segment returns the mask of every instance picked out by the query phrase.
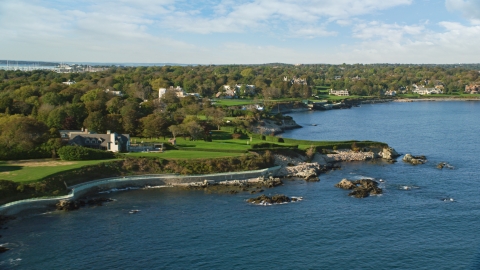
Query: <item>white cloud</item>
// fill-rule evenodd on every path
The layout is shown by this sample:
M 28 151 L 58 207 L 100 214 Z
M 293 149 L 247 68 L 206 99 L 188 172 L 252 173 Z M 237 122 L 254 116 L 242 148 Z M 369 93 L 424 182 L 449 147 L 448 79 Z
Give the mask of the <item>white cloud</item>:
M 374 63 L 378 62 L 403 63 L 439 63 L 480 62 L 480 56 L 477 52 L 480 41 L 480 26 L 466 26 L 456 22 L 445 22 L 437 24 L 444 29 L 441 31 L 434 31 L 427 28 L 426 24 L 420 25 L 408 25 L 388 24 L 377 22 L 373 22 L 361 24 L 354 28 L 353 36 L 362 40 L 353 46 L 346 46 L 346 50 L 337 53 L 338 57 L 345 58 L 347 62 L 353 62 Z
M 451 11 L 460 11 L 464 17 L 471 21 L 474 24 L 480 24 L 480 1 L 476 0 L 446 0 L 446 7 Z
M 409 25 L 387 24 L 375 21 L 368 23 L 362 23 L 358 24 L 353 27 L 353 37 L 363 39 L 370 39 L 379 38 L 390 41 L 395 42 L 401 42 L 405 38 L 411 38 L 408 36 L 417 36 L 421 34 L 425 31 L 425 25 Z
M 212 7 L 213 12 L 211 16 L 192 16 L 183 12 L 174 12 L 162 21 L 165 26 L 185 32 L 189 32 L 205 34 L 212 33 L 239 33 L 249 31 L 267 32 L 273 28 L 279 28 L 285 30 L 299 28 L 294 26 L 302 25 L 302 31 L 294 31 L 297 38 L 299 33 L 304 32 L 306 37 L 332 35 L 332 33 L 323 29 L 322 23 L 338 20 L 344 20 L 356 16 L 363 15 L 401 5 L 406 5 L 411 4 L 412 0 L 392 0 L 388 1 L 380 0 L 366 0 L 362 1 L 352 0 L 261 0 L 233 2 L 229 0 L 225 0 Z
M 184 50 L 186 56 L 196 46 L 164 36 L 153 35 L 149 30 L 155 23 L 154 14 L 168 13 L 166 9 L 173 1 L 167 0 L 161 1 L 145 0 L 129 1 L 123 0 L 115 2 L 111 1 L 99 2 L 91 0 L 82 1 L 91 5 L 76 7 L 75 5 L 59 7 L 49 7 L 47 1 L 4 0 L 0 5 L 0 36 L 4 37 L 0 45 L 0 57 L 9 59 L 42 60 L 64 60 L 69 59 L 73 61 L 110 61 L 114 62 L 139 60 L 147 62 L 151 61 L 153 51 L 158 56 L 168 58 L 177 54 L 171 50 Z

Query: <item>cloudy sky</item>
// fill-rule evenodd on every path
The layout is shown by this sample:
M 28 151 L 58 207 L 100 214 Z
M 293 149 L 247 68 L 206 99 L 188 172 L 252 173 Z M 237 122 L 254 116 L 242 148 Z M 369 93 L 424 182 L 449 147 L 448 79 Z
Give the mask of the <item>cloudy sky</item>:
M 0 59 L 47 61 L 108 62 L 210 64 L 256 64 L 276 62 L 291 63 L 473 63 L 480 63 L 480 0 L 214 0 L 0 0 Z

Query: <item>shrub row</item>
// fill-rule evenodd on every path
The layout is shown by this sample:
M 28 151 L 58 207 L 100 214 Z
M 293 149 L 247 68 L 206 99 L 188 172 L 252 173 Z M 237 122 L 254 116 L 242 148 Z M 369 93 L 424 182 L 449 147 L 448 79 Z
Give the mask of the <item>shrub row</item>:
M 79 160 L 94 160 L 111 159 L 115 156 L 113 152 L 95 149 L 88 148 L 79 146 L 64 146 L 57 151 L 61 159 L 70 161 Z

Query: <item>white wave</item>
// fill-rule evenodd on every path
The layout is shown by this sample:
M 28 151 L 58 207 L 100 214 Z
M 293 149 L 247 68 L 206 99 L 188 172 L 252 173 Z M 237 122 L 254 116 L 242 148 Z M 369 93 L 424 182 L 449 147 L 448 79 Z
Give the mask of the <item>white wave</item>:
M 157 186 L 145 186 L 144 189 L 157 189 L 162 188 L 166 188 L 169 186 L 164 185 L 161 185 Z
M 105 191 L 98 192 L 100 193 L 98 194 L 103 194 L 107 193 L 108 195 L 108 193 L 124 191 L 133 190 L 141 189 L 138 187 L 127 187 L 125 188 L 115 188 Z

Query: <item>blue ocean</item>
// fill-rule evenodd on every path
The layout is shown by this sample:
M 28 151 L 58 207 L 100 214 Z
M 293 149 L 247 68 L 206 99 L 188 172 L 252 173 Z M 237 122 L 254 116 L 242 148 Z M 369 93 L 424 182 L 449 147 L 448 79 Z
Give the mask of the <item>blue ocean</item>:
M 428 163 L 414 166 L 399 161 L 393 165 L 381 161 L 342 163 L 342 169 L 322 174 L 319 182 L 307 182 L 299 180 L 285 180 L 283 186 L 265 190 L 265 194 L 281 194 L 304 197 L 303 201 L 281 205 L 263 206 L 249 204 L 244 201 L 254 196 L 246 192 L 235 195 L 167 189 L 133 190 L 108 194 L 116 200 L 101 207 L 87 208 L 72 212 L 51 212 L 20 218 L 7 224 L 7 229 L 0 230 L 0 244 L 5 243 L 12 249 L 0 255 L 0 269 L 290 269 L 480 269 L 480 176 L 477 159 L 480 153 L 480 102 L 438 102 L 386 103 L 341 110 L 296 113 L 290 114 L 303 128 L 285 132 L 282 137 L 313 140 L 370 140 L 386 142 L 401 154 L 426 155 Z M 360 179 L 365 177 L 382 179 L 383 194 L 362 199 L 349 197 L 348 192 L 334 187 L 342 178 Z M 454 169 L 437 169 L 436 164 L 447 161 Z M 128 214 L 133 209 L 141 210 L 135 214 Z

